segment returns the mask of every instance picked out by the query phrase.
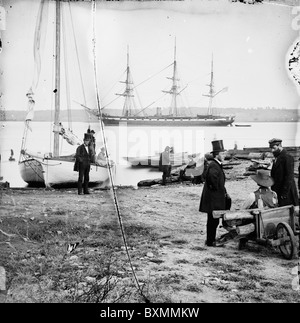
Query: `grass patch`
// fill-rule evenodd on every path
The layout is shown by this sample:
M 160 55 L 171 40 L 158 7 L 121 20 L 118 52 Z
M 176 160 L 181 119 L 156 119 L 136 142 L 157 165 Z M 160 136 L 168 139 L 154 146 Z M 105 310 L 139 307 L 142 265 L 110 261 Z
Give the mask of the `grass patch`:
M 123 268 L 128 267 L 128 258 L 121 248 L 123 244 L 118 223 L 114 221 L 95 226 L 85 226 L 85 222 L 72 220 L 65 221 L 57 218 L 40 221 L 14 217 L 6 218 L 2 217 L 0 222 L 1 228 L 7 235 L 1 234 L 5 247 L 0 249 L 0 265 L 6 269 L 6 286 L 10 291 L 8 302 L 71 302 L 89 302 L 93 303 L 108 302 L 125 302 L 129 300 L 140 300 L 136 286 L 127 279 L 126 275 L 132 275 Z M 154 240 L 154 236 L 150 234 L 150 230 L 144 226 L 127 225 L 126 229 L 131 241 L 144 240 L 146 234 Z M 80 242 L 71 254 L 67 252 L 67 244 L 76 242 Z M 124 277 L 120 277 L 119 272 L 123 272 Z M 11 247 L 5 243 L 10 242 Z
M 172 273 L 165 276 L 160 277 L 156 279 L 156 283 L 162 285 L 180 284 L 183 281 L 181 280 L 185 280 L 185 277 L 176 273 Z
M 201 286 L 193 284 L 188 284 L 185 289 L 186 290 L 190 292 L 200 293 L 203 292 L 203 288 Z

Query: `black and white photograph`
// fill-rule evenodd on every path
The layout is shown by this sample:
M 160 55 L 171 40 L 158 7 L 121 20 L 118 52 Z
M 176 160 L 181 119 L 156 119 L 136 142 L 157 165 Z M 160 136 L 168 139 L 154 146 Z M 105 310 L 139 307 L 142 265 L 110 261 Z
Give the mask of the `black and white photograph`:
M 300 145 L 300 0 L 176 0 L 162 1 L 46 0 L 0 0 L 0 303 L 102 303 L 95 311 L 96 318 L 201 317 L 197 303 L 300 303 L 299 239 Z M 149 306 L 144 312 L 128 305 L 137 303 Z

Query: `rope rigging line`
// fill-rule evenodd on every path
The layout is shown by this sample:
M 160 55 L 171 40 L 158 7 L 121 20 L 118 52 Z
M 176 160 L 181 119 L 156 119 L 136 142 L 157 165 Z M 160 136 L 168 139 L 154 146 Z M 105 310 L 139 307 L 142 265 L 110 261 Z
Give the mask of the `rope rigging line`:
M 169 93 L 166 93 L 163 95 L 155 101 L 154 101 L 150 104 L 141 110 L 136 113 L 133 117 L 138 115 L 138 114 L 142 112 L 146 109 L 148 108 L 155 103 L 161 99 Z
M 132 88 L 132 90 L 134 90 L 139 86 L 146 82 L 157 75 L 161 73 L 168 68 L 174 64 L 172 63 L 170 64 L 158 72 L 153 75 L 149 77 L 145 80 L 141 82 Z M 108 106 L 115 101 L 121 97 L 119 96 L 113 100 L 101 108 L 101 109 L 105 109 Z M 136 114 L 138 114 L 146 109 L 145 107 L 144 109 L 143 109 Z M 158 101 L 156 99 L 156 101 L 151 104 L 153 104 Z M 147 106 L 147 109 L 149 106 L 151 105 Z M 116 81 L 115 85 L 117 83 Z M 125 71 L 126 73 L 126 70 Z M 140 99 L 139 100 L 140 102 Z
M 81 84 L 82 92 L 84 103 L 84 105 L 87 105 L 86 95 L 85 92 L 82 73 L 79 57 L 79 54 L 77 42 L 75 34 L 75 30 L 74 25 L 72 12 L 71 7 L 71 5 L 69 1 L 68 4 L 70 15 L 71 24 L 72 28 L 72 32 L 74 43 L 75 50 L 76 54 L 77 61 L 79 72 L 80 80 Z M 86 114 L 87 115 L 89 120 L 89 124 L 90 124 L 91 118 L 90 114 L 87 111 Z
M 132 88 L 134 89 L 147 81 L 159 74 L 174 64 L 175 63 L 171 63 L 171 64 L 167 66 L 160 71 L 151 76 L 145 80 L 141 82 Z
M 66 94 L 67 108 L 68 128 L 71 129 L 72 129 L 71 110 L 70 90 L 69 83 L 69 78 L 67 50 L 66 35 L 66 26 L 65 17 L 63 13 L 62 15 L 63 35 L 64 54 L 65 74 L 65 78 Z
M 119 99 L 121 96 L 117 96 L 117 97 L 104 106 L 101 107 L 101 110 L 105 109 L 105 108 L 115 101 Z M 115 83 L 109 91 L 114 87 L 114 85 L 118 83 L 119 82 L 115 82 Z M 123 72 L 122 76 L 124 74 Z
M 124 244 L 126 252 L 132 272 L 137 288 L 141 296 L 142 296 L 146 303 L 150 302 L 143 293 L 138 280 L 135 272 L 133 266 L 129 252 L 124 229 L 118 201 L 117 199 L 116 192 L 109 160 L 107 150 L 107 144 L 105 134 L 104 125 L 102 120 L 102 116 L 100 102 L 99 92 L 97 78 L 96 50 L 96 41 L 95 24 L 96 2 L 95 0 L 92 1 L 93 33 L 93 51 L 94 75 L 96 91 L 97 106 L 99 111 L 99 118 L 103 140 L 105 151 L 105 155 L 109 173 L 109 177 L 111 184 L 113 195 L 115 208 L 117 213 L 121 231 Z
M 104 100 L 110 93 L 117 83 L 119 83 L 119 81 L 118 81 L 114 82 L 114 83 L 107 92 L 107 93 L 102 96 L 102 100 Z M 121 79 L 126 72 L 126 69 L 118 78 L 118 80 Z M 103 109 L 108 105 L 111 103 L 107 103 L 109 104 L 103 106 L 102 109 Z

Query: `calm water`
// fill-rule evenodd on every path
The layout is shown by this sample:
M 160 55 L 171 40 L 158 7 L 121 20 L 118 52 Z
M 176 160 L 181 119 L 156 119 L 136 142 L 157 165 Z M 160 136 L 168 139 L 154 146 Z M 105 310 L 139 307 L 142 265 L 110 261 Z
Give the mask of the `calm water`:
M 123 125 L 119 127 L 105 127 L 105 136 L 109 154 L 116 163 L 115 184 L 122 185 L 135 185 L 141 180 L 159 178 L 162 174 L 155 168 L 135 168 L 128 164 L 124 157 L 146 156 L 161 152 L 166 145 L 174 146 L 174 152 L 205 153 L 211 151 L 211 141 L 215 139 L 222 139 L 226 149 L 232 149 L 236 144 L 239 149 L 246 147 L 266 147 L 270 138 L 277 137 L 282 138 L 284 146 L 300 146 L 300 123 L 249 123 L 252 127 L 205 127 L 201 128 L 193 127 L 127 127 Z M 0 142 L 1 166 L 0 173 L 4 181 L 8 181 L 11 187 L 23 187 L 27 185 L 20 177 L 18 165 L 19 153 L 21 147 L 24 128 L 24 122 L 2 122 L 0 130 Z M 27 141 L 27 149 L 43 153 L 52 151 L 51 124 L 46 122 L 33 122 Z M 102 134 L 99 123 L 92 123 L 90 127 L 96 131 L 96 146 L 99 150 L 103 143 Z M 73 132 L 81 139 L 87 128 L 86 124 L 80 123 L 72 123 Z M 76 148 L 65 141 L 61 143 L 61 154 L 75 153 Z M 13 149 L 15 161 L 8 161 Z

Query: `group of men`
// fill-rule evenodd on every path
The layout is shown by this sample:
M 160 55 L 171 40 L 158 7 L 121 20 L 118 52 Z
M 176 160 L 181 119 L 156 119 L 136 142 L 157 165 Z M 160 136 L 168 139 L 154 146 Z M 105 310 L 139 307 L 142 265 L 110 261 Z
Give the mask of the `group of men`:
M 294 159 L 282 146 L 282 140 L 274 138 L 269 141 L 269 146 L 274 156 L 274 160 L 272 166 L 271 171 L 265 170 L 258 170 L 256 175 L 250 177 L 259 185 L 257 190 L 251 193 L 242 208 L 278 207 L 288 205 L 299 206 L 299 199 L 294 176 Z M 225 176 L 222 165 L 224 161 L 226 154 L 222 140 L 214 140 L 212 143 L 212 153 L 213 158 L 209 163 L 204 175 L 204 185 L 201 196 L 199 210 L 201 212 L 207 213 L 207 225 L 206 246 L 216 246 L 216 232 L 220 220 L 213 217 L 213 210 L 226 210 L 226 196 L 228 196 L 225 186 Z M 78 171 L 78 194 L 90 194 L 88 189 L 90 168 L 92 162 L 96 162 L 95 157 L 95 141 L 93 138 L 94 131 L 85 134 L 84 139 L 84 143 L 77 148 L 75 158 L 74 171 Z M 163 172 L 162 179 L 162 185 L 166 185 L 166 178 L 170 176 L 171 169 L 170 156 L 171 149 L 168 145 L 160 156 L 159 168 Z M 104 160 L 106 158 L 103 146 L 99 154 L 100 158 Z M 298 179 L 298 189 L 300 193 L 300 179 Z
M 274 156 L 274 160 L 272 166 L 271 171 L 265 170 L 258 170 L 256 175 L 251 176 L 254 181 L 258 184 L 258 188 L 255 192 L 250 193 L 249 197 L 244 204 L 244 208 L 277 207 L 288 205 L 299 206 L 299 199 L 294 176 L 294 158 L 283 148 L 281 139 L 274 138 L 269 141 L 269 146 Z M 211 247 L 216 246 L 216 231 L 219 224 L 219 219 L 213 218 L 213 210 L 226 210 L 226 200 L 225 175 L 222 167 L 222 163 L 225 158 L 225 151 L 222 140 L 216 140 L 212 142 L 213 149 L 211 153 L 213 157 L 207 168 L 205 176 L 205 182 L 201 197 L 199 211 L 207 214 L 207 228 L 206 245 Z M 300 180 L 298 180 L 298 189 L 300 192 Z
M 273 154 L 274 158 L 271 171 L 262 169 L 257 171 L 251 178 L 258 184 L 258 188 L 255 192 L 251 192 L 241 208 L 245 209 L 250 208 L 260 208 L 265 207 L 269 208 L 288 205 L 299 206 L 299 201 L 298 194 L 294 177 L 294 158 L 283 148 L 281 139 L 274 138 L 269 141 L 269 146 Z M 207 214 L 207 227 L 206 246 L 216 246 L 216 232 L 220 220 L 213 217 L 213 210 L 224 210 L 228 208 L 226 204 L 226 196 L 228 196 L 225 186 L 225 176 L 222 165 L 224 161 L 226 154 L 222 140 L 214 140 L 212 143 L 212 150 L 211 154 L 213 158 L 209 163 L 203 174 L 204 181 L 204 185 L 200 201 L 199 211 Z M 160 156 L 159 168 L 162 173 L 162 185 L 166 185 L 166 180 L 170 175 L 171 170 L 170 155 L 170 148 L 168 145 Z M 298 189 L 300 194 L 300 176 L 298 182 Z M 299 165 L 299 173 L 300 171 L 300 163 Z

